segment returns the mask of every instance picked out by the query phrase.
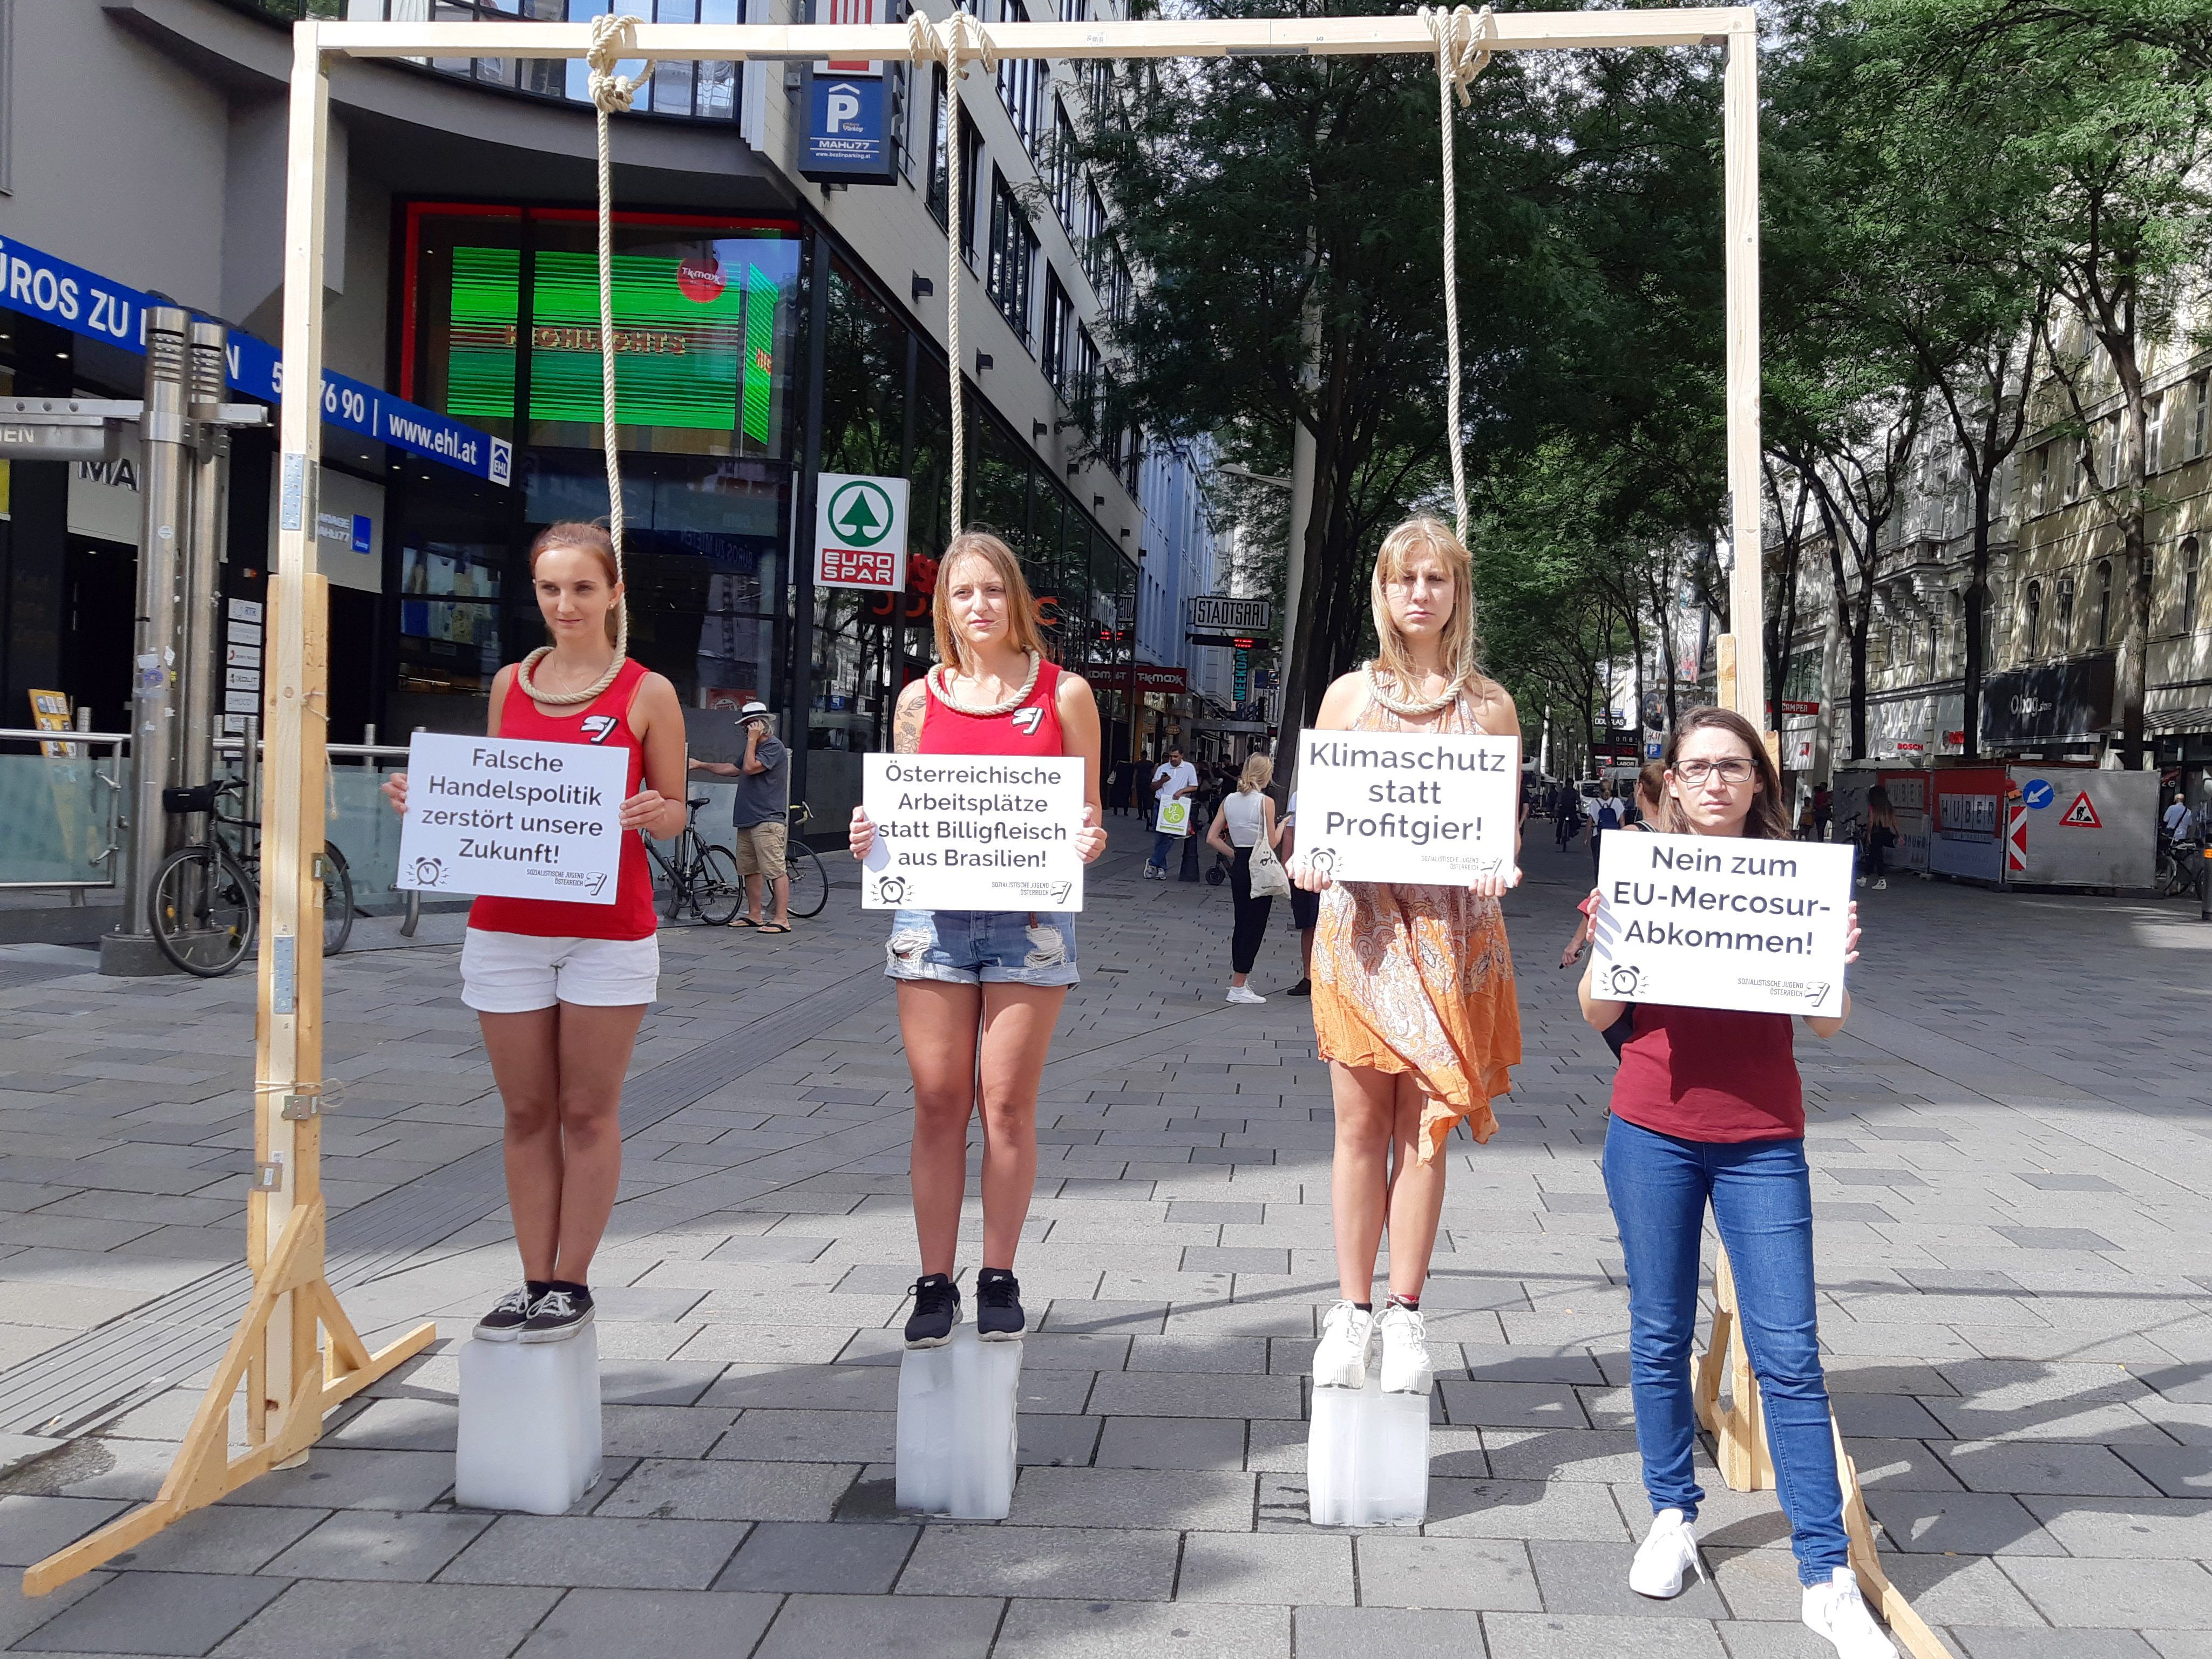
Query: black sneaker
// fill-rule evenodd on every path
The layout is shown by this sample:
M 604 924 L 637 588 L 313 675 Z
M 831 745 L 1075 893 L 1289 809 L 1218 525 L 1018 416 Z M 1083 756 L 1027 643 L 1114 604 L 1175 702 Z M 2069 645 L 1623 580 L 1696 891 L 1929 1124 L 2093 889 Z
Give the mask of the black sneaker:
M 1303 977 L 1299 981 L 1283 994 L 1291 997 L 1310 997 L 1311 994 L 1310 981 L 1309 977 Z
M 530 1288 L 525 1287 L 508 1293 L 475 1325 L 473 1334 L 479 1340 L 498 1342 L 513 1342 L 527 1319 L 537 1297 Z
M 978 1275 L 976 1324 L 979 1340 L 1006 1341 L 1020 1340 L 1025 1328 L 1025 1316 L 1020 1302 L 1018 1281 L 1011 1270 L 983 1268 Z
M 946 1346 L 960 1317 L 960 1293 L 956 1285 L 944 1274 L 925 1274 L 917 1279 L 911 1291 L 915 1306 L 904 1328 L 904 1342 L 910 1350 Z
M 550 1343 L 568 1340 L 594 1320 L 592 1298 L 587 1288 L 561 1286 L 550 1289 L 533 1304 L 529 1316 L 520 1328 L 519 1341 L 526 1344 Z

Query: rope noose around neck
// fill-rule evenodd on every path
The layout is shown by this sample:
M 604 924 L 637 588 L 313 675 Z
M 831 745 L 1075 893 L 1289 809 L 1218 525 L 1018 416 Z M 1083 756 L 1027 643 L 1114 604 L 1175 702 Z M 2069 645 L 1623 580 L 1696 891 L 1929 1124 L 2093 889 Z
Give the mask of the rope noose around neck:
M 597 251 L 604 456 L 610 500 L 609 526 L 618 585 L 624 580 L 624 511 L 618 447 L 615 340 L 611 285 L 612 225 L 610 113 L 629 111 L 638 88 L 654 72 L 651 60 L 635 78 L 616 74 L 616 63 L 634 54 L 636 15 L 602 15 L 592 19 L 588 58 L 590 93 L 595 111 L 598 204 Z M 537 703 L 560 708 L 592 702 L 613 684 L 627 658 L 628 627 L 626 599 L 617 596 L 615 653 L 606 670 L 590 685 L 572 692 L 548 693 L 536 688 L 532 672 L 551 650 L 541 646 L 526 655 L 518 672 L 517 686 Z
M 1464 4 L 1448 13 L 1443 7 L 1422 7 L 1419 14 L 1436 40 L 1439 89 L 1443 213 L 1443 260 L 1448 359 L 1447 405 L 1449 454 L 1450 459 L 1456 534 L 1464 545 L 1468 533 L 1468 502 L 1462 428 L 1462 353 L 1457 296 L 1455 154 L 1451 98 L 1455 91 L 1463 107 L 1471 103 L 1468 88 L 1489 61 L 1490 52 L 1475 45 L 1476 39 L 1486 30 L 1492 12 L 1486 3 L 1478 15 Z

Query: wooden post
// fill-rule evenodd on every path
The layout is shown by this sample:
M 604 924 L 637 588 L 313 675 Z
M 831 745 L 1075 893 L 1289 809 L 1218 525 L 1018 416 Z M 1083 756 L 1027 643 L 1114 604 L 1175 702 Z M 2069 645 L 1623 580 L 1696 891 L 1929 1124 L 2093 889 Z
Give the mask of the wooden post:
M 90 1570 L 270 1469 L 302 1464 L 328 1410 L 434 1340 L 436 1326 L 427 1322 L 372 1357 L 325 1280 L 325 1208 L 319 1188 L 319 1115 L 322 1105 L 322 857 L 326 773 L 326 580 L 315 573 L 316 478 L 322 418 L 320 353 L 328 83 L 314 22 L 297 25 L 289 114 L 278 547 L 272 579 L 264 723 L 268 744 L 262 806 L 260 936 L 253 1111 L 256 1174 L 249 1200 L 246 1255 L 256 1285 L 246 1311 L 155 1500 L 29 1568 L 24 1591 L 39 1595 Z M 233 1458 L 228 1431 L 233 1397 L 246 1387 L 247 1450 Z

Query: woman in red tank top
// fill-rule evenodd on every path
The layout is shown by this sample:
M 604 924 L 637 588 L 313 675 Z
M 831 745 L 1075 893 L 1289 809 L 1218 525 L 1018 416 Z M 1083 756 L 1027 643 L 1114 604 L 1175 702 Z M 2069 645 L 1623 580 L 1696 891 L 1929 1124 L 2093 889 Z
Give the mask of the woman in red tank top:
M 942 1346 L 960 1318 L 955 1255 L 964 1185 L 967 1128 L 980 1103 L 987 1132 L 981 1176 L 984 1236 L 977 1282 L 977 1334 L 982 1340 L 1017 1340 L 1026 1325 L 1012 1266 L 1037 1170 L 1036 1097 L 1060 1006 L 1078 975 L 1073 914 L 901 910 L 895 914 L 885 973 L 897 981 L 901 1030 L 914 1081 L 916 1115 L 909 1168 L 922 1267 L 905 1334 L 908 1347 Z M 902 690 L 896 707 L 894 748 L 901 753 L 1075 757 L 1085 761 L 1085 814 L 1077 844 L 1086 864 L 1104 850 L 1099 793 L 1100 725 L 1095 698 L 1085 681 L 1046 660 L 1032 598 L 1014 555 L 997 537 L 974 532 L 954 538 L 940 565 L 933 609 L 939 666 Z M 848 846 L 856 860 L 868 856 L 877 832 L 864 809 L 854 809 Z
M 619 1105 L 623 1079 L 658 975 L 656 921 L 646 854 L 635 830 L 664 838 L 678 834 L 686 822 L 684 731 L 681 706 L 669 680 L 616 652 L 623 585 L 611 538 L 596 525 L 551 525 L 531 548 L 532 584 L 553 644 L 498 671 L 490 692 L 488 736 L 589 744 L 628 751 L 627 794 L 619 811 L 623 836 L 616 900 L 611 906 L 482 896 L 471 908 L 462 959 L 465 1002 L 476 1010 L 505 1110 L 504 1164 L 525 1285 L 502 1298 L 475 1328 L 482 1340 L 544 1342 L 570 1337 L 593 1318 L 587 1271 L 611 1211 L 620 1178 Z M 384 786 L 397 811 L 406 811 L 406 775 L 398 773 Z
M 1650 1597 L 1672 1597 L 1699 1568 L 1692 1524 L 1703 1495 L 1692 1475 L 1696 1418 L 1688 1362 L 1698 1310 L 1700 1239 L 1707 1208 L 1729 1255 L 1752 1366 L 1760 1384 L 1768 1441 L 1800 1570 L 1803 1620 L 1850 1659 L 1894 1653 L 1868 1613 L 1851 1570 L 1820 1349 L 1802 1094 L 1788 1015 L 1616 1001 L 1594 987 L 1595 959 L 1579 989 L 1585 1019 L 1601 1032 L 1632 1012 L 1632 1033 L 1622 1045 L 1601 1167 L 1629 1276 L 1632 1390 L 1644 1479 L 1656 1519 L 1629 1571 L 1630 1588 Z M 1687 713 L 1668 738 L 1659 830 L 1680 835 L 1791 839 L 1775 769 L 1759 732 L 1736 713 L 1709 707 Z M 1832 1037 L 1850 1012 L 1848 994 L 1838 1017 L 1806 1019 L 1816 1036 Z M 1602 925 L 1602 889 L 1586 901 L 1594 927 Z M 1858 933 L 1854 904 L 1845 951 L 1855 961 Z

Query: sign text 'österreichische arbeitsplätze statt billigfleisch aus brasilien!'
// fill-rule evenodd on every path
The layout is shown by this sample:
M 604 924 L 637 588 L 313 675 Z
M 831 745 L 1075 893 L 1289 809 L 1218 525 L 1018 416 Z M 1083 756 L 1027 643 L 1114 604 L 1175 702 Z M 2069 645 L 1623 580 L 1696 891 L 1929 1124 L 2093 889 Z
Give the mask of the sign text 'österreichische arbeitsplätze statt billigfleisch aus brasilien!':
M 1077 839 L 1085 808 L 1085 762 L 1074 757 L 877 754 L 864 757 L 863 805 L 876 829 L 875 843 L 864 864 L 863 908 L 1006 911 L 1079 911 L 1083 907 L 1082 861 Z

